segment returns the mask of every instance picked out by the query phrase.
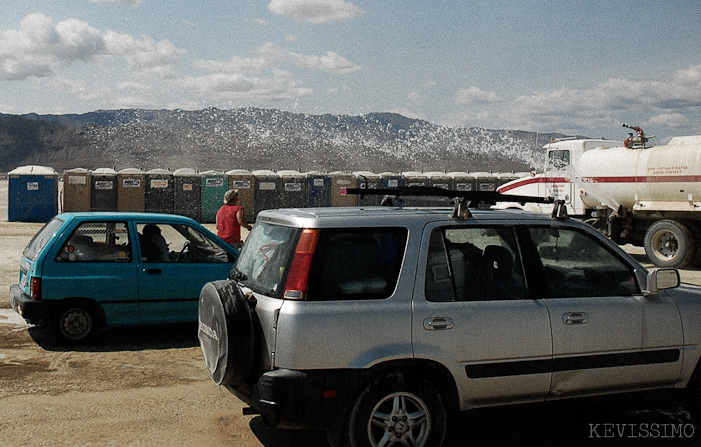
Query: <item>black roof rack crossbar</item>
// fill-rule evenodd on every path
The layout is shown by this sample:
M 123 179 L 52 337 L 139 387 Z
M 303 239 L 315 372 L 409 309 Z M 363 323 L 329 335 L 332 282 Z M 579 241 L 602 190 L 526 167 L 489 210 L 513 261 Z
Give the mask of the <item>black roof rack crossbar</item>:
M 346 188 L 346 194 L 356 194 L 362 197 L 366 195 L 384 195 L 400 197 L 403 196 L 427 196 L 457 198 L 463 198 L 469 201 L 496 202 L 537 203 L 554 203 L 553 197 L 539 197 L 503 194 L 496 191 L 460 191 L 445 189 L 437 187 L 413 186 L 393 189 L 384 189 Z

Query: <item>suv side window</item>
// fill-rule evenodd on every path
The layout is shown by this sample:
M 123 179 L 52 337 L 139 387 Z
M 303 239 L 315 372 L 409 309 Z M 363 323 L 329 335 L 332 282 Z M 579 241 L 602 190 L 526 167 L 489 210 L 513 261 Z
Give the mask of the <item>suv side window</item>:
M 316 253 L 310 275 L 307 299 L 316 301 L 385 299 L 392 295 L 396 286 L 406 245 L 407 235 L 407 228 L 345 228 L 341 229 L 321 229 Z
M 585 232 L 567 228 L 537 227 L 529 227 L 529 233 L 535 245 L 543 267 L 546 288 L 545 293 L 552 298 L 588 297 L 607 296 L 629 296 L 641 294 L 632 268 L 607 249 L 598 239 Z
M 65 261 L 72 262 L 130 262 L 132 258 L 132 249 L 130 243 L 128 227 L 125 222 L 86 222 L 79 225 L 63 246 L 59 255 L 56 260 L 61 262 Z
M 426 272 L 425 295 L 429 301 L 471 301 L 521 299 L 528 296 L 526 285 L 513 227 L 508 226 L 492 227 L 436 228 L 431 235 Z

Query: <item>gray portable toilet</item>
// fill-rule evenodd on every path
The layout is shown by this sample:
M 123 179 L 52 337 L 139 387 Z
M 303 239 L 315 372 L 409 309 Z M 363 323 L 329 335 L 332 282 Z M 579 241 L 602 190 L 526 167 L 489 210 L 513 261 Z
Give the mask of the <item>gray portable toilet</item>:
M 252 219 L 256 218 L 258 213 L 263 210 L 281 208 L 279 197 L 281 178 L 275 172 L 268 170 L 257 170 L 252 172 L 255 178 L 255 204 Z
M 513 172 L 500 172 L 502 173 L 497 173 L 498 185 L 496 186 L 500 186 L 504 184 L 517 179 L 521 177 L 517 174 Z
M 452 185 L 452 177 L 444 172 L 438 171 L 426 172 L 428 179 L 428 185 L 431 187 L 439 188 L 447 190 L 451 189 Z M 432 197 L 429 201 L 429 206 L 437 206 L 439 207 L 450 206 L 452 198 L 448 197 Z
M 222 172 L 211 170 L 201 173 L 202 186 L 201 193 L 201 222 L 206 223 L 214 223 L 216 220 L 216 215 L 218 211 L 223 205 L 223 199 L 225 194 L 228 189 L 228 176 Z
M 145 196 L 145 211 L 153 213 L 173 213 L 174 209 L 174 195 L 173 176 L 170 170 L 163 169 L 154 169 L 147 171 L 146 176 L 147 182 Z
M 121 169 L 117 174 L 117 182 L 118 210 L 126 212 L 143 212 L 145 208 L 146 173 L 140 169 L 132 168 Z
M 91 178 L 90 211 L 117 211 L 118 207 L 117 172 L 113 169 L 109 168 L 101 168 L 94 170 L 91 174 Z
M 307 207 L 307 194 L 306 187 L 307 187 L 305 175 L 295 170 L 282 170 L 277 172 L 277 174 L 280 178 L 281 190 L 280 189 L 281 203 L 281 207 L 286 208 L 303 208 Z
M 201 177 L 193 168 L 181 168 L 173 171 L 173 181 L 174 185 L 173 198 L 174 207 L 173 212 L 193 219 L 199 221 L 201 217 Z
M 256 179 L 252 172 L 244 169 L 236 169 L 225 172 L 227 173 L 229 185 L 229 189 L 233 189 L 238 190 L 239 199 L 238 204 L 244 208 L 245 217 L 247 222 L 253 222 L 255 214 L 255 191 Z
M 422 172 L 416 171 L 407 171 L 402 173 L 404 180 L 404 184 L 407 188 L 416 187 L 428 187 L 428 176 Z M 430 202 L 430 198 L 423 196 L 404 196 L 404 205 L 408 207 L 417 207 L 428 206 Z
M 77 168 L 64 171 L 63 180 L 62 211 L 67 212 L 83 212 L 90 211 L 91 174 L 89 170 L 82 168 Z
M 345 190 L 349 188 L 357 188 L 357 179 L 353 174 L 344 172 L 337 171 L 330 173 L 331 179 L 331 206 L 336 207 L 347 207 L 356 206 L 357 202 L 357 196 L 354 194 L 346 194 Z
M 475 191 L 475 178 L 473 174 L 466 172 L 456 171 L 447 173 L 447 175 L 451 177 L 452 181 L 451 189 L 457 191 Z
M 47 222 L 58 213 L 58 183 L 59 177 L 54 168 L 31 165 L 16 168 L 8 173 L 8 221 L 37 222 Z
M 380 175 L 369 171 L 357 171 L 353 173 L 356 178 L 357 184 L 357 188 L 362 189 L 380 189 L 382 186 L 382 181 Z M 366 195 L 368 196 L 357 195 L 357 206 L 376 206 L 380 204 L 383 196 L 377 195 Z
M 332 181 L 332 176 L 328 174 L 317 171 L 312 171 L 304 174 L 306 177 L 306 185 L 307 207 L 331 207 Z
M 497 175 L 493 173 L 487 172 L 478 172 L 474 174 L 476 181 L 476 191 L 488 192 L 495 191 L 499 185 L 499 180 Z

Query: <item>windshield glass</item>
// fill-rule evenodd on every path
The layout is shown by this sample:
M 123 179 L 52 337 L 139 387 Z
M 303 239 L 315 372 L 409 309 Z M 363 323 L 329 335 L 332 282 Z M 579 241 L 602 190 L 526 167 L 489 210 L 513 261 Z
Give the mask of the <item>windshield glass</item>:
M 35 261 L 38 255 L 42 250 L 57 230 L 63 225 L 64 221 L 58 218 L 54 218 L 46 224 L 44 226 L 30 241 L 23 252 L 23 256 L 31 261 Z
M 280 297 L 283 289 L 287 274 L 287 270 L 292 258 L 301 229 L 265 223 L 258 223 L 253 228 L 246 240 L 235 267 L 239 271 L 245 275 L 246 279 L 242 281 L 245 286 L 258 293 L 273 297 Z

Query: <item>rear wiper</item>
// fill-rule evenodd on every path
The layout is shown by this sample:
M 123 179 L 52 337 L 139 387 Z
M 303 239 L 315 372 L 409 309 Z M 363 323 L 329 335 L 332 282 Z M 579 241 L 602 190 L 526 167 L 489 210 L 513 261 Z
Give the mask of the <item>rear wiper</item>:
M 235 267 L 232 267 L 232 268 L 229 274 L 229 279 L 237 282 L 241 282 L 246 280 L 248 279 L 246 275 L 240 271 Z

